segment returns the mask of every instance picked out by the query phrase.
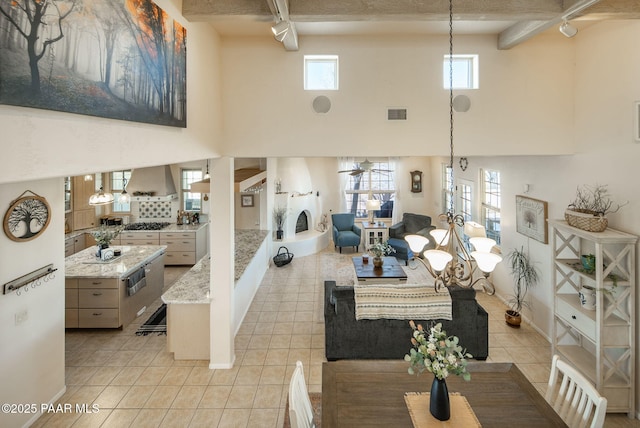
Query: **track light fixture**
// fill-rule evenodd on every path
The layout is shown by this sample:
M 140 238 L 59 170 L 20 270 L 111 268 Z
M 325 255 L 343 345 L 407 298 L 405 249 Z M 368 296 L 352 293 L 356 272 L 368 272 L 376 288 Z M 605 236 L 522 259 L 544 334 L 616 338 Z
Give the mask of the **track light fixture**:
M 286 36 L 289 30 L 290 26 L 289 22 L 284 20 L 281 20 L 271 27 L 274 37 L 277 41 L 282 42 Z
M 565 19 L 561 25 L 560 24 L 559 30 L 563 35 L 569 38 L 570 38 L 576 35 L 578 31 L 575 27 L 571 26 L 567 20 Z

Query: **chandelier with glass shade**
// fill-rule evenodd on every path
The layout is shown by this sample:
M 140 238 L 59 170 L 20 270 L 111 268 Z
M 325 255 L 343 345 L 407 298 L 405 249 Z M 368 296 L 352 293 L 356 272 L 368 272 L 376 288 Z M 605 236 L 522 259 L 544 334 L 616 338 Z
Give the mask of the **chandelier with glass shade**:
M 435 248 L 424 251 L 421 259 L 420 254 L 429 242 L 427 237 L 420 235 L 408 235 L 404 238 L 413 252 L 418 255 L 415 259 L 423 263 L 428 271 L 434 278 L 434 285 L 436 292 L 443 286 L 447 287 L 457 285 L 463 287 L 471 288 L 478 284 L 489 294 L 494 294 L 495 289 L 489 278 L 496 265 L 502 261 L 502 257 L 490 251 L 496 245 L 496 241 L 486 237 L 486 232 L 483 226 L 475 222 L 465 221 L 463 215 L 454 213 L 454 195 L 453 165 L 454 151 L 453 126 L 453 1 L 449 0 L 449 102 L 450 130 L 450 150 L 449 169 L 451 176 L 449 182 L 449 205 L 447 213 L 440 215 L 440 219 L 447 224 L 447 228 L 431 230 L 430 234 L 435 242 Z M 474 250 L 469 252 L 459 234 L 458 229 L 463 230 Z M 474 281 L 474 274 L 477 268 L 482 274 Z

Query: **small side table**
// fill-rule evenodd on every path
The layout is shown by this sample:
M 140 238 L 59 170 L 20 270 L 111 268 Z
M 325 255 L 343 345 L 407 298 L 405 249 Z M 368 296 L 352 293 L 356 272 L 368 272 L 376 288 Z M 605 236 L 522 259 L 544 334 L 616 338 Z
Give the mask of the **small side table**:
M 389 237 L 389 230 L 387 225 L 383 222 L 371 222 L 365 221 L 361 223 L 364 231 L 364 243 L 365 249 L 367 249 L 378 241 L 382 242 L 386 242 Z

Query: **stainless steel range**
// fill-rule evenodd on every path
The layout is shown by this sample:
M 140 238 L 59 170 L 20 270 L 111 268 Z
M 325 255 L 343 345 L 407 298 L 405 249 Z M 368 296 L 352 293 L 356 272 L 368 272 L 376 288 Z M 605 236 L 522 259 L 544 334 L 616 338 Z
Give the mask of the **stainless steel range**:
M 125 226 L 124 230 L 160 230 L 172 224 L 168 222 L 137 222 L 135 223 L 130 223 Z

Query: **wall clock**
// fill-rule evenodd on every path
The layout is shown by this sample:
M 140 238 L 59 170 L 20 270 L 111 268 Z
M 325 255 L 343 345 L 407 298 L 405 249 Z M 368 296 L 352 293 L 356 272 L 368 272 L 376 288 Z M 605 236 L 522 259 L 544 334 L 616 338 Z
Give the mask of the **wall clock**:
M 12 240 L 18 242 L 25 242 L 34 239 L 38 236 L 46 229 L 49 224 L 51 214 L 49 205 L 45 198 L 27 190 L 20 195 L 16 200 L 12 201 L 10 206 L 5 214 L 3 225 L 5 234 Z M 34 196 L 24 195 L 29 192 Z
M 415 170 L 417 171 L 412 171 L 410 172 L 411 176 L 411 192 L 416 193 L 422 192 L 422 173 L 423 172 Z

